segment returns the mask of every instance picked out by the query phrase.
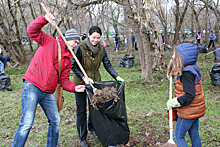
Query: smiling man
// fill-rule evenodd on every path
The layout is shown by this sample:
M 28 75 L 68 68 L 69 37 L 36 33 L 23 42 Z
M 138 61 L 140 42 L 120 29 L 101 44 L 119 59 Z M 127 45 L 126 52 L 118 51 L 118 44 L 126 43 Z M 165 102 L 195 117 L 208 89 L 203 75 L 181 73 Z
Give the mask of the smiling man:
M 82 85 L 78 85 L 70 81 L 69 79 L 71 64 L 72 55 L 69 50 L 66 49 L 67 47 L 60 35 L 57 40 L 50 35 L 42 31 L 42 28 L 49 22 L 53 25 L 52 21 L 54 17 L 53 14 L 41 15 L 31 22 L 27 28 L 27 32 L 31 38 L 35 41 L 40 45 L 29 65 L 29 66 L 23 78 L 24 84 L 22 94 L 22 115 L 17 131 L 16 131 L 12 147 L 24 147 L 29 133 L 34 121 L 37 105 L 39 104 L 47 117 L 49 125 L 48 127 L 47 142 L 47 146 L 57 147 L 59 132 L 60 121 L 60 117 L 56 101 L 54 95 L 55 90 L 57 86 L 58 80 L 58 73 L 59 69 L 58 60 L 58 46 L 60 43 L 61 51 L 61 75 L 59 81 L 64 90 L 71 92 L 84 92 L 86 86 Z M 72 50 L 76 47 L 79 42 L 80 37 L 75 29 L 70 29 L 65 32 L 65 38 Z

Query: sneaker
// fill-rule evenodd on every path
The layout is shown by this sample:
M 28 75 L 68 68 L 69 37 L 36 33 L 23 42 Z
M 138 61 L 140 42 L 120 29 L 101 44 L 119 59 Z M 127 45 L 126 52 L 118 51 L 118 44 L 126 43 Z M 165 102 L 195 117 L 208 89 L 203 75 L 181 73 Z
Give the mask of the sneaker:
M 90 134 L 94 136 L 96 139 L 97 137 L 97 136 L 95 132 L 96 131 L 90 131 Z
M 84 141 L 80 141 L 80 146 L 83 147 L 88 147 L 88 145 L 86 141 L 87 140 L 82 140 Z

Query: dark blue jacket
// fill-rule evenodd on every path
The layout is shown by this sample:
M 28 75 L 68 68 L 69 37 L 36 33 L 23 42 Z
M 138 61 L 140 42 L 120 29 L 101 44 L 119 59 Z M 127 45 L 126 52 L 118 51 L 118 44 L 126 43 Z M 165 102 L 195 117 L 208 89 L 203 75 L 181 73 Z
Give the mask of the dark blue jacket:
M 4 64 L 4 68 L 8 60 L 9 61 L 10 61 L 10 57 L 9 56 L 5 56 L 5 57 L 0 55 L 0 61 Z
M 209 36 L 210 38 L 210 40 L 215 40 L 216 38 L 215 32 L 213 35 L 212 31 Z
M 135 41 L 135 37 L 136 36 L 132 35 L 132 43 L 136 42 Z

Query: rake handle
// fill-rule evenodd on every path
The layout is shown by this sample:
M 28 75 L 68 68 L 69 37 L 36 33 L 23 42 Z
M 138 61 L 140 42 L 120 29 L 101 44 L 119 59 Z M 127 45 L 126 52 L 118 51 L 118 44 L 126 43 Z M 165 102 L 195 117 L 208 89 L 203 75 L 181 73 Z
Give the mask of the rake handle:
M 169 120 L 170 134 L 170 139 L 173 140 L 173 123 L 172 119 L 173 119 L 172 113 L 172 109 L 170 109 L 169 112 Z M 169 94 L 169 98 L 171 101 L 172 97 L 172 75 L 170 78 Z
M 52 22 L 55 26 L 55 28 L 56 28 L 58 32 L 61 36 L 67 46 L 68 50 L 70 51 L 78 65 L 86 79 L 89 81 L 89 79 L 85 71 L 77 58 L 74 53 L 71 49 L 71 48 L 67 42 L 64 36 L 63 35 L 63 34 L 60 30 L 58 26 L 56 24 L 54 20 L 52 20 Z M 41 5 L 47 14 L 49 14 L 49 12 L 46 8 L 42 2 Z

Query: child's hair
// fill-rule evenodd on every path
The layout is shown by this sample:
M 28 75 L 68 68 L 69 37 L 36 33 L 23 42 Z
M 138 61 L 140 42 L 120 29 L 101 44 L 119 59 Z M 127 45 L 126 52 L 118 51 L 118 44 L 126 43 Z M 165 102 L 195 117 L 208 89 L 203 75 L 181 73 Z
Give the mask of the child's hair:
M 169 64 L 167 70 L 168 75 L 172 77 L 182 76 L 183 62 L 182 58 L 179 53 L 175 48 L 174 50 L 175 54 L 175 58 L 173 59 L 172 60 Z

